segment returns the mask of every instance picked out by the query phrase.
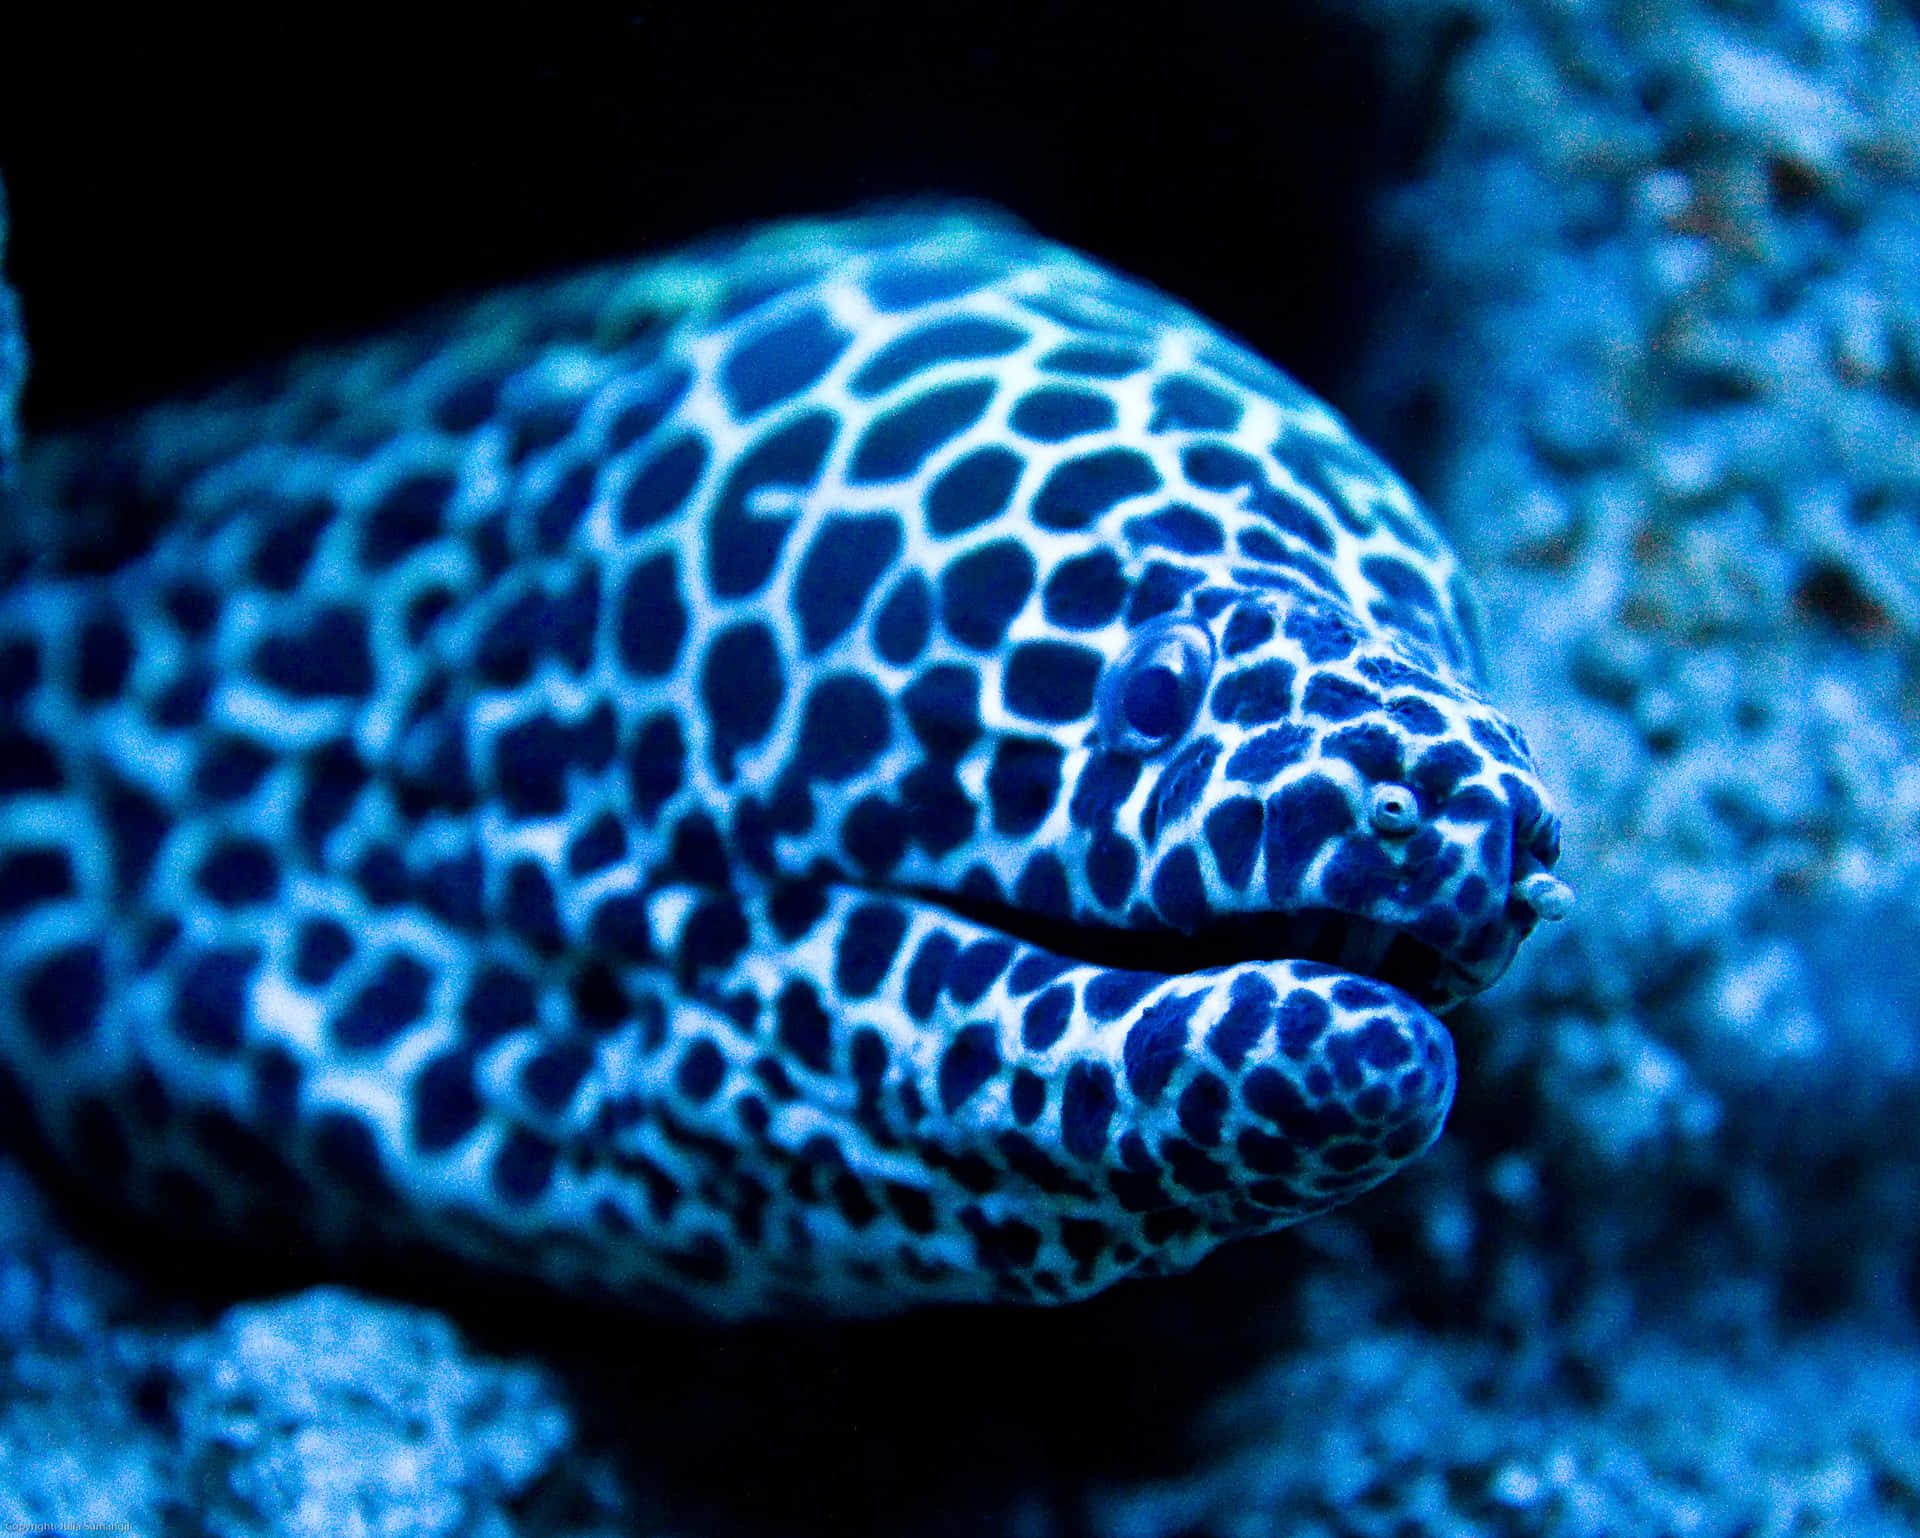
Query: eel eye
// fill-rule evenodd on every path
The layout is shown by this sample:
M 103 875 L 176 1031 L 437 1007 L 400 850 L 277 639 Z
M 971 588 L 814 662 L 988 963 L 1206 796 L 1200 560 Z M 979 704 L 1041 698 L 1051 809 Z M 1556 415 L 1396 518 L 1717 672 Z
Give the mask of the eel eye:
M 1168 620 L 1150 626 L 1135 637 L 1122 657 L 1107 671 L 1102 683 L 1099 718 L 1102 737 L 1109 748 L 1143 757 L 1154 756 L 1182 737 L 1195 718 L 1213 667 L 1214 652 L 1211 634 L 1202 626 L 1187 620 Z
M 1370 792 L 1367 811 L 1369 820 L 1375 831 L 1384 836 L 1401 837 L 1411 832 L 1419 824 L 1420 816 L 1417 801 L 1411 789 L 1398 784 L 1384 783 L 1375 786 Z

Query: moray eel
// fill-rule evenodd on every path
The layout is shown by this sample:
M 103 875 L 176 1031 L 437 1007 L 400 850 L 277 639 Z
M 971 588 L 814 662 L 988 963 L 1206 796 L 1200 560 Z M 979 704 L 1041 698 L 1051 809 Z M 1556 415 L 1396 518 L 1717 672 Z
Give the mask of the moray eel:
M 354 1251 L 417 1245 L 593 1294 L 723 1316 L 883 1313 L 934 1300 L 1068 1301 L 1344 1203 L 1426 1150 L 1451 1106 L 1456 1063 L 1437 1013 L 1494 982 L 1536 922 L 1565 912 L 1556 821 L 1522 738 L 1477 688 L 1472 604 L 1457 563 L 1400 483 L 1298 385 L 1163 296 L 979 211 L 919 210 L 786 225 L 483 300 L 364 347 L 316 354 L 227 391 L 42 449 L 31 489 L 82 522 L 166 514 L 152 546 L 113 571 L 36 570 L 0 599 L 0 1095 L 67 1167 L 169 1225 Z

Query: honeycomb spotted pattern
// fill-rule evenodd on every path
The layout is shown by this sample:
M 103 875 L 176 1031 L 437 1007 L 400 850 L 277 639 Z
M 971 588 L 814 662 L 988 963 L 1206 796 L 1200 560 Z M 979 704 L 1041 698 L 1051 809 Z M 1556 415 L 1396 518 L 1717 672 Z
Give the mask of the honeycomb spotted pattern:
M 34 494 L 90 518 L 166 514 L 152 548 L 105 574 L 47 564 L 0 597 L 0 1095 L 80 1176 L 166 1222 L 354 1251 L 418 1243 L 573 1289 L 730 1317 L 786 1312 L 877 1314 L 932 1300 L 1069 1300 L 1345 1202 L 1426 1149 L 1451 1105 L 1455 1060 L 1436 1012 L 1494 981 L 1537 920 L 1564 912 L 1556 824 L 1522 739 L 1477 692 L 1469 600 L 1454 559 L 1397 481 L 1300 387 L 1168 300 L 989 214 L 935 208 L 790 224 L 483 300 L 367 346 L 313 355 L 228 391 L 40 450 Z

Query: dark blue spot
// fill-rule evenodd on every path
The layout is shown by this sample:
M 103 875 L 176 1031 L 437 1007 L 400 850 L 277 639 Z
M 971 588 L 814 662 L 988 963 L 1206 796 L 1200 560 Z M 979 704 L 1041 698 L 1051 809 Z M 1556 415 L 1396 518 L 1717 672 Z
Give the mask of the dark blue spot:
M 679 789 L 683 781 L 685 745 L 677 717 L 671 711 L 661 711 L 647 718 L 635 734 L 627 754 L 627 773 L 629 789 L 635 809 L 645 823 L 651 824 L 661 808 Z
M 1286 907 L 1322 848 L 1333 839 L 1351 830 L 1355 820 L 1344 793 L 1328 779 L 1312 775 L 1285 786 L 1268 800 L 1266 810 L 1266 877 L 1269 899 L 1278 907 Z
M 332 1023 L 332 1040 L 343 1049 L 356 1050 L 383 1046 L 421 1017 L 425 1009 L 432 981 L 431 971 L 408 955 L 390 955 Z
M 410 1140 L 413 1147 L 424 1154 L 443 1153 L 465 1140 L 479 1124 L 483 1108 L 474 1082 L 474 1063 L 471 1049 L 462 1047 L 441 1054 L 429 1060 L 415 1078 L 411 1100 Z
M 1302 604 L 1288 610 L 1283 627 L 1287 636 L 1299 643 L 1311 662 L 1321 664 L 1346 658 L 1358 643 L 1360 636 L 1349 619 L 1337 611 L 1317 605 Z
M 1096 900 L 1109 909 L 1120 907 L 1131 894 L 1138 871 L 1138 855 L 1131 841 L 1109 829 L 1103 829 L 1095 835 L 1089 849 L 1086 868 L 1090 888 Z
M 942 1056 L 938 1072 L 938 1095 L 943 1112 L 950 1116 L 999 1071 L 1002 1065 L 994 1032 L 989 1025 L 977 1023 L 965 1026 L 955 1034 Z
M 1024 1127 L 1031 1125 L 1044 1110 L 1046 1101 L 1046 1081 L 1027 1068 L 1017 1068 L 1012 1077 L 1010 1091 L 1011 1108 L 1017 1125 Z
M 392 1203 L 394 1193 L 386 1174 L 375 1135 L 357 1113 L 347 1110 L 327 1109 L 314 1114 L 311 1133 L 314 1163 L 319 1170 L 364 1201 L 385 1205 Z
M 113 860 L 116 891 L 124 895 L 144 885 L 160 845 L 170 825 L 164 809 L 151 795 L 137 787 L 109 777 L 105 783 L 102 801 Z M 0 764 L 5 764 L 8 746 L 0 732 Z
M 909 1013 L 917 1020 L 925 1022 L 931 1015 L 960 947 L 945 930 L 933 930 L 922 940 L 909 967 L 904 992 L 904 1000 Z
M 896 561 L 904 541 L 901 523 L 893 514 L 836 514 L 824 520 L 802 559 L 792 592 L 805 653 L 812 656 L 846 633 L 853 625 L 880 575 Z
M 1058 797 L 1061 786 L 1064 750 L 1057 744 L 1042 739 L 1008 737 L 997 745 L 986 783 L 994 831 L 1016 837 L 1032 833 L 1044 821 Z
M 1129 754 L 1101 753 L 1088 761 L 1077 782 L 1069 809 L 1070 818 L 1076 827 L 1103 826 L 1111 823 L 1113 816 L 1131 793 L 1142 771 L 1141 760 Z
M 490 1172 L 490 1184 L 495 1194 L 506 1204 L 523 1205 L 541 1198 L 551 1183 L 559 1149 L 553 1141 L 519 1125 L 510 1129 L 495 1153 Z
M 1249 739 L 1233 754 L 1224 771 L 1226 778 L 1249 784 L 1262 785 L 1270 782 L 1285 768 L 1304 759 L 1312 749 L 1313 730 L 1303 723 L 1295 722 L 1259 734 Z
M 1262 645 L 1274 634 L 1276 623 L 1273 613 L 1263 605 L 1249 602 L 1238 607 L 1230 618 L 1223 637 L 1222 648 L 1224 656 L 1233 657 Z
M 1031 391 L 1016 404 L 1009 418 L 1011 427 L 1021 435 L 1039 442 L 1056 443 L 1072 437 L 1112 428 L 1117 420 L 1117 411 L 1111 399 L 1096 391 L 1051 385 Z
M 610 457 L 625 450 L 652 432 L 682 400 L 693 382 L 691 371 L 680 367 L 667 367 L 650 371 L 641 377 L 639 385 L 608 419 L 602 441 L 602 457 Z M 657 348 L 650 344 L 627 355 L 635 364 L 641 360 L 636 353 L 645 355 L 647 362 L 657 355 Z
M 1010 503 L 1025 461 L 1004 446 L 991 445 L 966 453 L 942 471 L 929 488 L 925 500 L 925 527 L 934 535 L 944 537 L 971 529 L 1001 514 Z
M 1182 1093 L 1177 1105 L 1177 1115 L 1182 1131 L 1197 1144 L 1212 1148 L 1220 1141 L 1225 1113 L 1229 1109 L 1230 1097 L 1226 1085 L 1213 1074 L 1202 1071 L 1198 1073 Z
M 1369 723 L 1331 734 L 1324 739 L 1322 749 L 1327 756 L 1342 758 L 1353 764 L 1370 781 L 1398 781 L 1405 775 L 1406 769 L 1399 741 L 1395 734 L 1385 726 Z
M 493 752 L 493 771 L 505 808 L 515 817 L 555 816 L 565 809 L 567 802 L 566 772 L 573 753 L 573 732 L 549 715 L 541 714 L 503 731 L 495 741 Z
M 900 336 L 877 352 L 854 377 L 850 386 L 856 394 L 876 396 L 917 372 L 943 362 L 1002 356 L 1019 348 L 1027 339 L 1027 333 L 1008 322 L 972 316 L 960 316 L 931 323 Z
M 950 664 L 925 669 L 903 692 L 900 701 L 912 731 L 930 755 L 945 759 L 957 759 L 978 739 L 983 729 L 979 712 L 979 677 L 972 667 Z
M 999 939 L 980 939 L 966 946 L 953 961 L 948 971 L 945 986 L 949 996 L 962 1006 L 970 1006 L 982 998 L 1005 969 L 1013 953 L 1012 943 Z
M 216 802 L 236 801 L 250 795 L 277 761 L 267 749 L 247 738 L 222 734 L 213 737 L 207 744 L 195 766 L 192 783 L 194 793 Z
M 1322 997 L 1304 988 L 1296 988 L 1281 1002 L 1275 1018 L 1277 1047 L 1296 1061 L 1304 1061 L 1316 1054 L 1322 1039 L 1332 1022 L 1331 1008 Z
M 900 792 L 908 839 L 932 855 L 948 853 L 972 836 L 977 822 L 977 811 L 947 764 L 928 763 L 917 766 L 901 779 Z
M 744 913 L 738 900 L 729 893 L 710 895 L 696 907 L 687 920 L 680 939 L 679 957 L 683 971 L 695 975 L 710 971 L 722 971 L 731 966 L 746 947 L 750 937 Z
M 640 960 L 652 955 L 652 938 L 647 917 L 645 900 L 636 892 L 611 892 L 595 901 L 588 927 L 587 940 L 590 945 L 619 959 Z
M 532 545 L 541 552 L 552 553 L 564 548 L 591 502 L 597 479 L 597 467 L 591 463 L 579 463 L 567 469 L 544 494 L 532 511 Z
M 311 987 L 324 987 L 353 953 L 352 938 L 339 922 L 329 917 L 304 919 L 298 933 L 293 964 L 294 974 L 297 980 Z
M 897 666 L 906 666 L 918 658 L 930 638 L 932 618 L 932 595 L 926 577 L 917 570 L 906 573 L 895 585 L 873 622 L 872 632 L 875 649 L 883 660 Z
M 1205 580 L 1203 572 L 1153 561 L 1132 590 L 1127 608 L 1126 621 L 1130 627 L 1137 627 L 1178 607 L 1188 591 Z
M 1282 720 L 1291 711 L 1294 670 L 1289 662 L 1273 659 L 1226 674 L 1215 687 L 1211 702 L 1212 715 L 1219 721 L 1245 726 L 1261 725 Z
M 54 951 L 31 965 L 22 980 L 19 998 L 22 1019 L 36 1043 L 48 1053 L 58 1053 L 93 1036 L 106 996 L 106 979 L 100 952 L 93 944 L 73 944 Z M 237 1049 L 240 1030 L 237 1009 L 230 1030 L 202 1041 L 181 1021 L 186 989 L 191 986 L 195 975 L 191 970 L 182 983 L 183 994 L 174 1001 L 175 1033 L 193 1045 L 203 1045 L 222 1053 Z M 246 957 L 246 967 L 240 972 L 238 985 L 243 987 L 257 952 L 211 952 L 201 963 L 223 955 Z
M 673 441 L 640 467 L 633 475 L 619 498 L 617 522 L 622 533 L 633 533 L 648 528 L 681 511 L 707 463 L 707 449 L 703 438 L 689 434 Z
M 695 886 L 724 887 L 729 880 L 729 863 L 723 842 L 711 818 L 704 810 L 696 808 L 683 817 L 673 830 L 667 865 L 668 872 L 678 880 Z
M 867 796 L 858 801 L 848 813 L 841 826 L 841 845 L 863 876 L 870 880 L 877 880 L 893 868 L 905 851 L 908 834 L 908 819 L 899 809 L 878 796 Z
M 263 532 L 250 562 L 251 573 L 258 584 L 274 592 L 289 592 L 299 585 L 321 534 L 334 517 L 334 506 L 322 497 L 283 507 Z
M 0 725 L 0 795 L 40 790 L 57 790 L 63 785 L 63 776 L 52 750 L 38 737 L 10 726 Z
M 700 1036 L 686 1049 L 675 1069 L 675 1088 L 690 1102 L 697 1105 L 706 1104 L 718 1090 L 726 1077 L 726 1060 L 719 1048 L 709 1039 Z
M 821 309 L 809 307 L 737 346 L 721 367 L 721 383 L 736 417 L 747 419 L 813 385 L 827 373 L 850 339 Z
M 463 1032 L 476 1051 L 503 1037 L 532 1024 L 537 1015 L 535 986 L 527 977 L 503 965 L 495 963 L 483 966 L 473 976 L 461 1006 L 460 1019 Z
M 502 915 L 507 926 L 538 950 L 556 950 L 562 938 L 552 885 L 540 865 L 530 858 L 517 861 L 507 872 Z
M 861 773 L 886 749 L 892 735 L 891 712 L 886 697 L 876 685 L 864 677 L 851 674 L 829 674 L 814 685 L 804 703 L 794 770 L 809 778 L 838 784 Z
M 708 582 L 714 597 L 738 598 L 761 589 L 772 571 L 796 514 L 788 511 L 756 512 L 754 505 L 762 492 L 772 491 L 776 499 L 813 485 L 836 432 L 835 418 L 826 412 L 813 412 L 769 433 L 740 459 L 716 497 L 709 519 L 707 542 Z
M 494 412 L 504 379 L 499 373 L 481 373 L 460 378 L 453 382 L 433 408 L 433 419 L 437 425 L 450 432 L 467 432 L 487 421 Z
M 1191 1017 L 1208 994 L 1202 989 L 1185 994 L 1164 998 L 1151 1005 L 1129 1029 L 1123 1047 L 1122 1061 L 1128 1084 L 1139 1102 L 1149 1106 L 1157 1104 L 1175 1070 L 1186 1055 L 1187 1029 Z
M 178 729 L 198 725 L 204 717 L 206 706 L 215 685 L 215 675 L 203 664 L 189 663 L 178 677 L 168 684 L 154 704 L 154 719 L 163 727 Z
M 407 900 L 411 888 L 405 860 L 400 850 L 390 843 L 378 842 L 369 845 L 351 867 L 351 876 L 370 906 L 383 908 L 394 907 Z
M 259 964 L 261 953 L 256 947 L 241 946 L 206 950 L 195 956 L 182 972 L 171 1006 L 171 1031 L 183 1043 L 222 1055 L 237 1052 L 244 1041 L 246 1009 L 252 975 Z
M 1248 882 L 1260 847 L 1264 813 L 1263 805 L 1254 798 L 1241 796 L 1223 802 L 1209 812 L 1205 820 L 1205 835 L 1222 879 L 1233 890 L 1242 890 Z
M 1152 880 L 1153 903 L 1163 917 L 1176 928 L 1189 933 L 1198 927 L 1207 914 L 1204 883 L 1197 856 L 1191 846 L 1183 844 L 1169 852 L 1159 865 Z
M 1038 490 L 1032 505 L 1032 518 L 1039 527 L 1060 530 L 1085 529 L 1110 508 L 1123 501 L 1158 489 L 1162 480 L 1147 456 L 1133 449 L 1114 448 L 1070 459 L 1057 466 Z
M 615 619 L 615 640 L 619 661 L 626 670 L 642 677 L 661 677 L 673 669 L 685 636 L 687 612 L 679 594 L 675 554 L 665 551 L 633 567 L 622 584 Z
M 1062 562 L 1047 580 L 1042 595 L 1043 613 L 1049 622 L 1066 629 L 1093 629 L 1105 625 L 1118 614 L 1126 596 L 1126 582 L 1119 559 L 1109 550 L 1102 549 Z
M 1001 275 L 996 267 L 965 261 L 943 262 L 922 256 L 902 259 L 875 268 L 863 281 L 868 297 L 876 309 L 887 313 L 909 310 L 963 294 Z
M 195 887 L 211 901 L 220 907 L 235 908 L 265 902 L 274 896 L 280 885 L 279 864 L 272 851 L 264 842 L 250 838 L 231 838 L 215 843 L 197 867 L 193 879 Z
M 997 540 L 957 558 L 945 569 L 940 579 L 942 623 L 949 634 L 963 645 L 981 652 L 995 651 L 1001 646 L 1009 623 L 1027 601 L 1035 582 L 1036 568 L 1033 557 L 1018 540 Z
M 618 817 L 610 813 L 604 813 L 571 839 L 568 846 L 566 860 L 568 872 L 573 875 L 586 875 L 613 865 L 625 857 L 628 847 L 625 831 Z
M 1118 1103 L 1116 1086 L 1111 1072 L 1105 1065 L 1081 1061 L 1073 1064 L 1066 1075 L 1061 1101 L 1061 1135 L 1063 1144 L 1070 1154 L 1081 1160 L 1091 1160 L 1104 1153 L 1112 1119 Z
M 771 728 L 784 694 L 784 673 L 777 643 L 767 625 L 751 620 L 722 631 L 708 645 L 700 676 L 701 699 L 707 718 L 711 758 L 715 772 L 723 783 L 733 779 L 735 752 L 762 741 Z
M 1115 1019 L 1126 1012 L 1164 979 L 1159 973 L 1107 970 L 1099 973 L 1086 985 L 1085 1002 L 1088 1013 L 1096 1021 L 1105 1022 Z
M 1037 1053 L 1044 1052 L 1053 1046 L 1065 1032 L 1073 1014 L 1074 992 L 1069 984 L 1061 984 L 1047 989 L 1030 1000 L 1022 1011 L 1022 1043 L 1027 1050 Z
M 161 595 L 161 604 L 167 614 L 186 636 L 202 637 L 212 629 L 220 611 L 220 600 L 207 585 L 195 578 L 187 577 L 172 580 Z
M 1240 404 L 1229 395 L 1190 376 L 1172 376 L 1156 382 L 1152 397 L 1156 409 L 1147 430 L 1157 433 L 1180 430 L 1230 432 L 1238 425 L 1242 412 Z
M 414 896 L 427 911 L 455 926 L 475 933 L 483 928 L 486 916 L 484 898 L 484 868 L 478 849 L 470 847 L 459 853 L 430 863 L 415 884 Z
M 1065 918 L 1070 917 L 1071 897 L 1065 869 L 1058 856 L 1049 850 L 1039 850 L 1029 858 L 1016 882 L 1013 895 L 1015 903 L 1022 911 L 1042 917 Z
M 1295 1083 L 1272 1066 L 1262 1065 L 1252 1070 L 1242 1084 L 1241 1099 L 1251 1111 L 1277 1126 L 1285 1137 L 1300 1147 L 1320 1148 L 1356 1130 L 1352 1117 L 1336 1100 L 1309 1100 Z
M 1224 534 L 1218 522 L 1210 516 L 1184 504 L 1174 504 L 1152 514 L 1135 517 L 1126 521 L 1123 533 L 1138 548 L 1162 548 L 1185 554 L 1212 554 L 1224 549 Z
M 849 480 L 871 483 L 909 478 L 937 448 L 977 422 L 992 398 L 996 387 L 991 380 L 970 380 L 932 389 L 877 417 L 861 434 L 852 451 Z
M 1304 714 L 1326 721 L 1346 720 L 1382 708 L 1383 703 L 1377 695 L 1344 678 L 1322 673 L 1313 677 L 1305 690 L 1301 707 Z
M 1078 720 L 1092 713 L 1094 690 L 1105 662 L 1096 651 L 1070 643 L 1055 641 L 1029 641 L 1016 646 L 1008 660 L 1003 678 L 1003 703 L 1014 713 L 1034 721 L 1057 724 Z
M 854 1033 L 850 1043 L 849 1064 L 855 1081 L 866 1094 L 876 1093 L 883 1083 L 889 1062 L 889 1053 L 884 1039 L 878 1031 L 870 1027 L 861 1027 Z
M 1395 602 L 1430 613 L 1443 611 L 1444 607 L 1435 589 L 1416 568 L 1397 558 L 1383 555 L 1365 557 L 1360 564 L 1361 574 Z
M 409 552 L 437 538 L 442 531 L 445 512 L 458 484 L 454 476 L 443 471 L 426 471 L 407 474 L 390 485 L 368 513 L 360 545 L 360 561 L 374 572 L 385 570 Z
M 374 673 L 364 610 L 345 604 L 326 604 L 315 609 L 305 623 L 267 633 L 254 649 L 253 668 L 263 681 L 297 699 L 366 695 L 372 691 Z
M 10 918 L 42 904 L 73 894 L 78 889 L 69 857 L 64 849 L 52 847 L 33 847 L 11 851 L 0 862 L 0 919 Z
M 812 986 L 796 978 L 785 985 L 776 1002 L 777 1035 L 780 1043 L 802 1063 L 817 1073 L 826 1074 L 831 1068 L 831 1022 Z
M 1196 443 L 1182 452 L 1182 468 L 1187 478 L 1194 484 L 1208 489 L 1223 490 L 1241 486 L 1267 489 L 1267 478 L 1259 462 L 1251 456 L 1218 443 Z
M 835 987 L 844 998 L 865 998 L 873 995 L 891 968 L 907 929 L 907 912 L 898 904 L 880 901 L 863 902 L 847 918 L 836 952 Z
M 92 703 L 108 700 L 117 695 L 124 684 L 133 658 L 132 643 L 124 624 L 114 615 L 100 615 L 89 619 L 82 628 L 78 640 L 75 680 L 75 690 L 82 701 Z
M 1294 499 L 1259 486 L 1248 495 L 1245 504 L 1275 528 L 1294 537 L 1323 556 L 1330 556 L 1334 548 L 1333 536 L 1323 518 L 1317 512 Z M 1325 568 L 1303 553 L 1295 552 L 1279 541 L 1257 530 L 1244 530 L 1240 537 L 1241 548 L 1250 558 L 1278 565 L 1291 566 L 1311 574 L 1324 574 Z
M 1119 378 L 1137 372 L 1146 367 L 1146 357 L 1136 350 L 1098 344 L 1085 343 L 1064 345 L 1053 350 L 1040 360 L 1039 368 L 1049 372 L 1099 378 Z

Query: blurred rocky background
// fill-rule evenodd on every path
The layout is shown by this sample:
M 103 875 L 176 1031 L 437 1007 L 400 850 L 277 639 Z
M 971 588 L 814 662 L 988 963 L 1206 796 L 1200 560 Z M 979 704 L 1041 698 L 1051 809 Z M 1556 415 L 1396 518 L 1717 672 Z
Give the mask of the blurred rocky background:
M 706 1332 L 391 1278 L 357 1286 L 129 1241 L 0 1166 L 0 1528 L 123 1526 L 136 1534 L 1000 1534 L 1036 1538 L 1894 1534 L 1920 1530 L 1920 722 L 1920 39 L 1909 11 L 1864 0 L 1364 0 L 1282 7 L 655 7 L 434 29 L 267 17 L 237 26 L 0 21 L 0 164 L 11 198 L 5 255 L 32 346 L 26 436 L 185 388 L 313 337 L 374 329 L 445 293 L 674 241 L 721 224 L 929 190 L 981 196 L 1196 305 L 1331 398 L 1424 492 L 1487 600 L 1493 690 L 1526 729 L 1563 803 L 1576 917 L 1537 938 L 1501 987 L 1455 1016 L 1463 1089 L 1445 1139 L 1421 1166 L 1341 1213 L 1065 1312 L 946 1311 L 873 1326 Z M 22 356 L 0 291 L 0 418 Z

